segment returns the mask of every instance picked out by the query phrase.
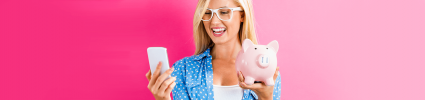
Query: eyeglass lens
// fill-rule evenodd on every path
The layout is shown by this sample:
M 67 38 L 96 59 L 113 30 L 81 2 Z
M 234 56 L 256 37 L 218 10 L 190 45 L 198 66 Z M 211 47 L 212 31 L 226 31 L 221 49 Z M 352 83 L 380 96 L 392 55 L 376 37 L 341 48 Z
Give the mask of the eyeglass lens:
M 231 9 L 219 9 L 216 14 L 218 14 L 219 18 L 223 20 L 229 20 L 231 18 L 232 14 L 232 13 Z M 211 10 L 207 10 L 202 18 L 204 20 L 209 20 L 213 18 L 210 16 L 214 16 Z

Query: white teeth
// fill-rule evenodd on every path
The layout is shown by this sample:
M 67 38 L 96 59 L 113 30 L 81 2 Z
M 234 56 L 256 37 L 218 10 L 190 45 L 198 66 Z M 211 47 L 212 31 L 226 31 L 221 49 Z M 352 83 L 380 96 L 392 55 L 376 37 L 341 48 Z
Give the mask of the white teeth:
M 213 29 L 214 32 L 212 33 L 217 34 L 223 34 L 221 33 L 215 33 L 219 31 L 224 31 L 225 29 L 226 28 L 221 28 L 219 29 Z
M 213 31 L 224 31 L 226 29 L 223 28 L 219 28 L 221 29 L 213 29 Z

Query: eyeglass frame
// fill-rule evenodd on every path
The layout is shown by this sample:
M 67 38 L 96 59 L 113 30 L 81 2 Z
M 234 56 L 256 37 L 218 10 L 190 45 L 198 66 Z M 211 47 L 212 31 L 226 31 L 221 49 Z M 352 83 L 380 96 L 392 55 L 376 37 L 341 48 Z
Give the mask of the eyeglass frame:
M 207 8 L 208 11 L 209 9 L 212 13 L 212 14 L 209 20 L 204 20 L 201 18 L 202 21 L 209 21 L 213 18 L 214 14 L 215 13 L 220 20 L 223 21 L 228 21 L 232 19 L 233 15 L 233 11 L 243 11 L 241 8 L 241 7 L 230 8 L 226 7 L 226 8 L 212 9 Z M 228 20 L 225 20 L 221 19 L 219 15 L 218 14 L 218 10 L 220 10 L 221 9 L 230 9 L 232 14 Z

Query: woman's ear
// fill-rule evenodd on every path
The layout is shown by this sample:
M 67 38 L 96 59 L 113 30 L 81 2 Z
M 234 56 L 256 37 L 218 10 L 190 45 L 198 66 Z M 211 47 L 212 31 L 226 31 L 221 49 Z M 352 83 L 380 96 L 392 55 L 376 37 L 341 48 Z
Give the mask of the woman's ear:
M 245 16 L 244 12 L 241 12 L 241 17 L 240 21 L 243 22 L 244 22 L 244 18 Z

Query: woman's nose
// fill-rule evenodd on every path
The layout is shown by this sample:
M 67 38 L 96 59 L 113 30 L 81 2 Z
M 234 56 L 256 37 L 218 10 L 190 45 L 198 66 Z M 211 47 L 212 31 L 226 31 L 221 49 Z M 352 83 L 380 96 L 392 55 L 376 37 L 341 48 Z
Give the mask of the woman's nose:
M 218 18 L 218 14 L 214 13 L 215 15 L 214 14 L 212 20 L 211 18 L 212 24 L 220 24 L 221 22 L 222 21 Z

